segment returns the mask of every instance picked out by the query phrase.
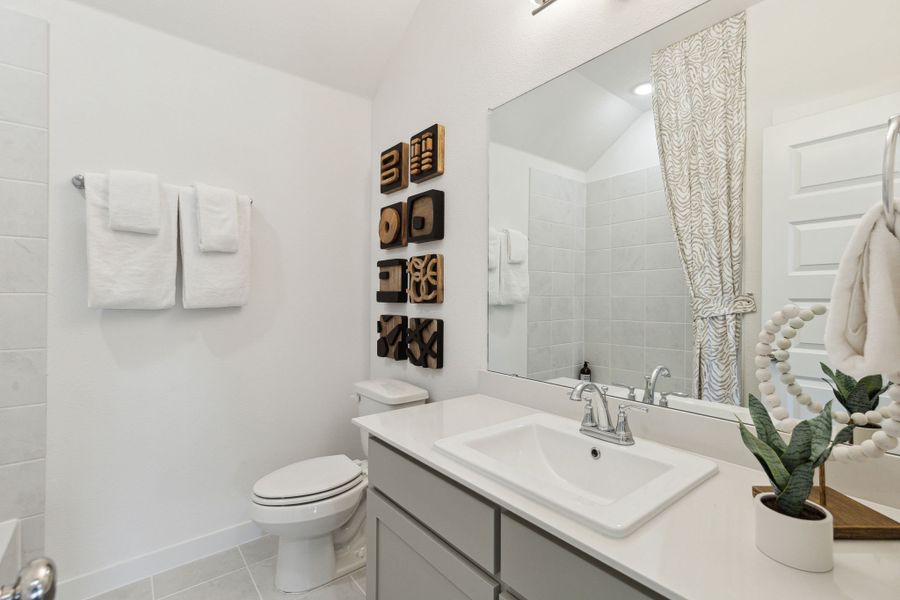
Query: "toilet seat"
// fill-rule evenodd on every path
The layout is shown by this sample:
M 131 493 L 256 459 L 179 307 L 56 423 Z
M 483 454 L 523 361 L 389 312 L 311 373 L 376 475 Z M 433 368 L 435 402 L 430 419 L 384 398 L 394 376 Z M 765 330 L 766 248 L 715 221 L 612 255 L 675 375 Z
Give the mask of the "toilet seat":
M 356 478 L 340 486 L 314 494 L 285 498 L 267 498 L 261 497 L 254 493 L 252 499 L 253 503 L 263 506 L 275 507 L 282 506 L 294 506 L 313 503 L 333 498 L 351 490 L 362 482 L 365 477 L 361 472 Z
M 290 506 L 326 500 L 357 486 L 364 476 L 361 466 L 344 455 L 333 455 L 314 458 L 294 463 L 278 470 L 260 479 L 254 484 L 252 498 L 254 503 L 266 506 Z

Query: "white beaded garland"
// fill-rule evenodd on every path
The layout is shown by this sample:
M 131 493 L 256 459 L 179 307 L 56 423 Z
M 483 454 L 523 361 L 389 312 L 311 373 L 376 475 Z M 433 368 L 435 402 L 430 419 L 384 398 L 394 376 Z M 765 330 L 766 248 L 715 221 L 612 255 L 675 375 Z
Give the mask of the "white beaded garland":
M 787 304 L 782 308 L 781 313 L 789 319 L 792 318 L 797 317 L 800 311 L 799 307 L 793 304 Z
M 779 372 L 779 380 L 786 384 L 788 393 L 796 397 L 798 403 L 817 415 L 825 408 L 804 391 L 791 372 L 790 355 L 789 350 L 799 330 L 815 317 L 826 314 L 827 308 L 820 303 L 803 309 L 793 304 L 789 304 L 773 314 L 771 319 L 766 322 L 759 334 L 754 363 L 758 368 L 755 373 L 763 403 L 776 421 L 780 430 L 790 433 L 800 421 L 790 417 L 777 394 L 770 363 L 772 357 L 776 362 L 775 371 Z M 862 413 L 849 414 L 843 411 L 832 411 L 832 419 L 842 425 L 852 423 L 858 426 L 881 424 L 881 429 L 875 432 L 870 439 L 856 445 L 843 444 L 834 447 L 831 458 L 839 462 L 853 462 L 880 457 L 900 444 L 900 381 L 895 377 L 887 394 L 892 401 L 890 405 Z
M 889 435 L 884 430 L 874 433 L 871 439 L 880 449 L 887 451 L 892 450 L 898 446 L 898 439 Z
M 870 458 L 880 458 L 886 453 L 881 449 L 870 439 L 862 442 L 861 447 L 865 455 Z

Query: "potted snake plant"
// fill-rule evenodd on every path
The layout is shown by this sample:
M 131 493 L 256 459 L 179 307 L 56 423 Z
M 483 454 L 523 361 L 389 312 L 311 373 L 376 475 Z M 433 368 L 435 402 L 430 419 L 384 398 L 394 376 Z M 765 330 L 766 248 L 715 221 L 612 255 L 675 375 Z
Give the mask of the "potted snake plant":
M 833 569 L 833 516 L 826 509 L 808 500 L 812 488 L 815 470 L 827 460 L 834 446 L 849 441 L 852 436 L 853 425 L 843 428 L 832 441 L 831 401 L 816 418 L 799 422 L 791 434 L 790 440 L 787 444 L 775 428 L 766 409 L 758 399 L 751 394 L 749 404 L 750 413 L 756 430 L 756 436 L 741 422 L 739 426 L 743 442 L 758 460 L 771 483 L 773 492 L 760 494 L 755 497 L 756 539 L 757 548 L 772 559 L 791 567 L 810 572 L 827 572 Z
M 837 400 L 846 412 L 838 415 L 839 422 L 846 423 L 852 421 L 855 426 L 853 437 L 853 444 L 858 445 L 868 439 L 881 429 L 879 425 L 883 418 L 878 409 L 881 395 L 886 392 L 890 384 L 885 385 L 881 375 L 870 375 L 858 380 L 838 370 L 833 370 L 824 363 L 820 363 L 821 369 L 828 378 L 822 378 L 832 389 Z

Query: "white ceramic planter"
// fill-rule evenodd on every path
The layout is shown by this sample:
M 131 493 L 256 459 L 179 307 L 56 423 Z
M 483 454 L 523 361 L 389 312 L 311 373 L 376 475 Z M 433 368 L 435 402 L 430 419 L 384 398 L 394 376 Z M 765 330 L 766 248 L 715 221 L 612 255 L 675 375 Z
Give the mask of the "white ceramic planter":
M 871 439 L 876 432 L 881 431 L 880 427 L 876 428 L 862 427 L 856 427 L 853 431 L 853 445 L 861 445 L 865 441 Z
M 790 517 L 768 508 L 762 500 L 775 494 L 758 494 L 754 499 L 756 527 L 756 545 L 759 550 L 771 558 L 787 566 L 804 571 L 817 572 L 827 572 L 833 570 L 833 517 L 829 511 L 813 503 L 807 503 L 827 515 L 822 520 L 807 520 Z

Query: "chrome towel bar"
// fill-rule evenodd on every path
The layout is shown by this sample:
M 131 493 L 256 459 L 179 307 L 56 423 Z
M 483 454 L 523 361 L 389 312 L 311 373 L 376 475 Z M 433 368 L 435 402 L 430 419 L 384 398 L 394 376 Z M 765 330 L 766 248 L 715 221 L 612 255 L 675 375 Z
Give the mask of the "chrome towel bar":
M 896 233 L 896 213 L 894 209 L 894 189 L 896 149 L 898 137 L 900 134 L 900 115 L 896 115 L 889 120 L 884 156 L 883 169 L 883 205 L 887 227 L 892 233 Z
M 75 174 L 71 179 L 71 183 L 76 189 L 83 190 L 85 189 L 84 174 Z M 250 203 L 252 207 L 255 201 L 251 199 Z

